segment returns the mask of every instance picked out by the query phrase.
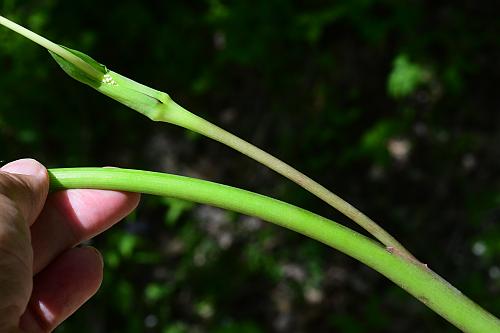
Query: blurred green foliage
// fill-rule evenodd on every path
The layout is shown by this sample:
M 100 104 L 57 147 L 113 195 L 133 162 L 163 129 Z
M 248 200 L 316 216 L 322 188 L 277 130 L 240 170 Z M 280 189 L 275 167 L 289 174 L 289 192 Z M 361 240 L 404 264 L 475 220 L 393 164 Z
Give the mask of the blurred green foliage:
M 411 63 L 406 55 L 398 55 L 394 61 L 392 70 L 389 76 L 388 83 L 388 91 L 391 96 L 397 98 L 402 97 L 406 97 L 415 91 L 418 87 L 418 86 L 426 81 L 426 74 L 424 69 L 418 64 Z
M 179 103 L 279 156 L 343 196 L 396 235 L 416 256 L 494 314 L 500 315 L 500 238 L 499 215 L 500 119 L 497 83 L 499 75 L 499 20 L 494 9 L 482 2 L 389 1 L 357 0 L 353 1 L 217 0 L 193 1 L 111 1 L 5 0 L 0 3 L 0 13 L 64 45 L 87 53 L 117 72 L 169 93 Z M 252 218 L 170 199 L 145 197 L 135 214 L 90 242 L 103 252 L 106 264 L 104 284 L 98 294 L 59 328 L 57 332 L 411 332 L 457 332 L 449 324 L 373 271 L 325 246 Z M 177 173 L 213 180 L 275 196 L 346 223 L 345 219 L 308 194 L 261 167 L 218 144 L 168 125 L 156 124 L 66 77 L 44 50 L 6 30 L 0 28 L 0 158 L 3 162 L 31 155 L 51 167 L 112 165 Z

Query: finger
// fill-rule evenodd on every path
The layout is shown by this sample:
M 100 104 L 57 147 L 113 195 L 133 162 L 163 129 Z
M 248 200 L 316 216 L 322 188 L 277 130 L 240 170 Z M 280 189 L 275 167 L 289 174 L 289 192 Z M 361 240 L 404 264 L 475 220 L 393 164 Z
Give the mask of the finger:
M 67 251 L 62 254 L 34 278 L 33 292 L 27 308 L 20 321 L 20 326 L 24 331 L 32 333 L 43 332 L 50 332 L 73 313 L 92 296 L 96 293 L 102 281 L 103 271 L 102 257 L 96 249 L 89 247 L 83 248 L 74 248 Z
M 32 224 L 40 213 L 45 202 L 47 196 L 49 185 L 49 180 L 46 168 L 41 164 L 35 160 L 31 159 L 20 159 L 9 163 L 0 168 L 0 193 L 14 201 L 26 223 Z
M 30 240 L 29 224 L 33 222 L 41 210 L 48 190 L 48 178 L 46 170 L 41 164 L 33 160 L 27 159 L 12 162 L 0 169 L 0 332 L 10 331 L 11 326 L 17 326 L 19 317 L 24 311 L 31 293 L 32 283 L 32 271 L 33 255 Z
M 49 195 L 45 207 L 36 223 L 31 227 L 31 234 L 34 253 L 34 273 L 39 272 L 59 254 L 65 250 L 104 231 L 125 217 L 137 206 L 140 197 L 138 194 L 112 191 L 92 190 L 67 190 Z

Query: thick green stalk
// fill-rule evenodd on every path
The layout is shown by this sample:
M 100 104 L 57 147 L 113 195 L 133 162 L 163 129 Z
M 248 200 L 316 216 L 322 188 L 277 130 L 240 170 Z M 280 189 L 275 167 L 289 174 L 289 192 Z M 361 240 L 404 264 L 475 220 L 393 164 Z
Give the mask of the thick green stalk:
M 337 223 L 305 210 L 281 201 L 241 189 L 202 180 L 162 173 L 114 168 L 75 168 L 71 169 L 51 169 L 49 172 L 52 190 L 79 188 L 105 189 L 136 192 L 177 198 L 214 206 L 257 217 L 300 233 L 334 248 L 354 258 L 376 270 L 404 289 L 464 332 L 485 333 L 500 332 L 500 321 L 472 301 L 427 267 L 407 260 L 388 251 L 384 247 L 370 239 Z

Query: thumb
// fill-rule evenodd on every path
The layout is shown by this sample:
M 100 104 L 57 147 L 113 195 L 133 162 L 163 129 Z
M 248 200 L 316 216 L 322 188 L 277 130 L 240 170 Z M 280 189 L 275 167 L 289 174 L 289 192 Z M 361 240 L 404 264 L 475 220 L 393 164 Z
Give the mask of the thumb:
M 0 168 L 0 194 L 10 199 L 15 203 L 26 222 L 30 225 L 34 222 L 40 213 L 44 205 L 48 193 L 49 183 L 47 171 L 45 167 L 40 163 L 33 159 L 21 159 L 9 163 Z

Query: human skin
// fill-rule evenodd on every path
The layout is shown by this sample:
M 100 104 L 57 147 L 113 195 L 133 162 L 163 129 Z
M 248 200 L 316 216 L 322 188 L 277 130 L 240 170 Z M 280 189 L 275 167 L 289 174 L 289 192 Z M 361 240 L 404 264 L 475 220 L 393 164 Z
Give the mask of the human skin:
M 89 246 L 74 247 L 82 242 L 104 231 L 123 218 L 137 206 L 140 198 L 138 194 L 112 191 L 92 190 L 70 190 L 48 194 L 49 184 L 46 168 L 37 161 L 30 159 L 22 159 L 7 164 L 0 169 L 0 332 L 50 332 L 73 313 L 97 291 L 103 279 L 103 263 L 101 255 L 96 249 Z

